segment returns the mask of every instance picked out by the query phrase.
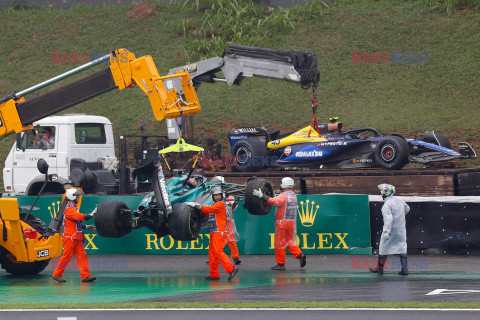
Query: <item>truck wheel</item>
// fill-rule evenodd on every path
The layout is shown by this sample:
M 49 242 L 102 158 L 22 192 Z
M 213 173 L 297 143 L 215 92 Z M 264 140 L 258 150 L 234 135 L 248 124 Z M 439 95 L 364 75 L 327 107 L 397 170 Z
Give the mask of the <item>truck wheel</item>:
M 253 195 L 253 190 L 260 188 L 265 195 L 272 197 L 274 196 L 273 188 L 271 184 L 268 180 L 264 179 L 254 179 L 248 182 L 245 193 L 245 202 L 246 208 L 249 213 L 253 215 L 265 215 L 269 213 L 272 207 L 263 199 L 261 199 Z
M 33 275 L 37 274 L 42 271 L 49 265 L 50 259 L 43 260 L 31 262 L 17 262 L 14 256 L 4 248 L 0 248 L 0 266 L 8 273 L 15 275 Z
M 128 206 L 123 202 L 119 201 L 109 200 L 110 201 L 105 201 L 99 204 L 97 208 L 97 212 L 95 215 L 95 224 L 98 234 L 101 236 L 109 238 L 119 238 L 124 236 L 132 231 L 131 215 Z
M 446 148 L 451 149 L 451 144 L 447 137 L 444 135 L 440 133 L 433 131 L 429 131 L 425 133 L 425 134 L 420 140 L 425 142 L 430 143 L 441 146 Z
M 46 225 L 42 220 L 37 217 L 33 216 L 32 214 L 28 215 L 28 218 L 26 213 L 20 213 L 20 220 L 26 223 L 40 234 L 42 235 L 46 233 L 47 229 Z
M 62 184 L 55 182 L 54 183 L 50 182 L 49 182 L 46 187 L 42 193 L 42 196 L 53 195 L 62 195 L 65 193 L 65 189 L 62 185 Z M 26 195 L 31 196 L 37 196 L 43 184 L 43 180 L 42 182 L 35 182 L 30 184 L 27 188 Z
M 234 146 L 233 150 L 234 162 L 234 166 L 237 170 L 242 172 L 249 171 L 258 171 L 264 169 L 265 163 L 268 167 L 268 154 L 265 143 L 260 140 L 252 138 L 248 138 L 243 140 L 238 141 Z
M 201 219 L 192 207 L 184 203 L 176 203 L 173 207 L 168 219 L 168 224 L 171 235 L 173 239 L 183 241 L 189 241 L 197 239 L 200 232 L 201 224 Z
M 378 164 L 383 168 L 391 170 L 397 170 L 402 168 L 409 162 L 410 149 L 408 144 L 403 137 L 396 136 L 389 136 L 382 139 L 378 144 L 375 151 L 375 158 Z
M 43 260 L 31 262 L 30 263 L 24 262 L 17 262 L 15 257 L 9 252 L 5 248 L 0 248 L 0 264 L 3 269 L 7 272 L 14 275 L 33 275 L 38 273 L 42 271 L 46 268 L 50 261 L 50 259 Z M 31 228 L 35 229 L 38 233 L 42 235 L 46 232 L 47 228 L 45 224 L 42 220 L 35 216 L 31 214 L 27 217 L 27 213 L 20 213 L 20 220 L 28 224 Z

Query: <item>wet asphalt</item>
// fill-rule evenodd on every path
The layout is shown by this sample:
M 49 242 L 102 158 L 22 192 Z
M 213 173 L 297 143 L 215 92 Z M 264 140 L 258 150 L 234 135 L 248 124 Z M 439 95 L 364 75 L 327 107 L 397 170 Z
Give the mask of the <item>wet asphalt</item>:
M 15 320 L 24 319 L 47 320 L 57 319 L 60 320 L 131 320 L 135 319 L 148 320 L 166 319 L 183 320 L 207 320 L 218 319 L 241 320 L 247 319 L 252 320 L 263 320 L 267 319 L 284 320 L 300 319 L 305 320 L 315 319 L 330 320 L 352 319 L 359 320 L 369 320 L 378 318 L 391 320 L 422 319 L 449 320 L 454 319 L 458 320 L 473 319 L 478 319 L 480 315 L 480 311 L 468 310 L 456 310 L 452 311 L 436 310 L 316 310 L 300 310 L 295 310 L 130 310 L 60 311 L 34 311 L 28 312 L 22 311 L 0 312 L 1 320 Z
M 90 272 L 99 279 L 93 284 L 80 283 L 79 272 L 74 260 L 64 274 L 67 284 L 57 284 L 51 277 L 57 261 L 52 263 L 40 275 L 24 278 L 12 277 L 0 271 L 1 303 L 52 302 L 52 296 L 55 302 L 134 302 L 138 301 L 227 303 L 269 301 L 273 302 L 322 301 L 340 301 L 455 302 L 480 302 L 480 273 L 478 268 L 480 257 L 466 256 L 409 256 L 410 272 L 408 276 L 397 275 L 400 267 L 397 256 L 387 262 L 385 272 L 382 276 L 368 272 L 368 267 L 373 267 L 377 257 L 368 255 L 307 255 L 307 267 L 300 268 L 298 261 L 291 256 L 287 256 L 287 271 L 270 271 L 275 262 L 274 255 L 250 255 L 241 257 L 240 273 L 231 281 L 227 280 L 228 275 L 221 269 L 221 280 L 209 281 L 204 278 L 209 274 L 206 255 L 177 256 L 173 255 L 100 256 L 90 255 Z

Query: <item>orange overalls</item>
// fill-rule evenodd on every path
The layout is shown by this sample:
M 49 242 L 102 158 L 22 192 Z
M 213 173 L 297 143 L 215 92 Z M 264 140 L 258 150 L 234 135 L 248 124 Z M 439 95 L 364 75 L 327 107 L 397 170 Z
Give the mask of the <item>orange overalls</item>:
M 275 214 L 275 240 L 274 240 L 276 260 L 278 264 L 285 264 L 286 251 L 286 247 L 292 254 L 297 259 L 302 252 L 297 244 L 296 237 L 296 226 L 297 204 L 297 197 L 291 190 L 287 190 L 276 197 L 270 198 L 266 201 L 271 205 L 277 206 Z
M 226 209 L 227 211 L 227 235 L 226 240 L 229 247 L 231 251 L 231 255 L 232 259 L 239 259 L 239 253 L 238 248 L 236 242 L 235 235 L 236 229 L 235 222 L 233 218 L 233 213 L 236 208 L 231 207 L 233 206 L 233 201 L 229 201 L 228 196 L 227 201 Z
M 77 259 L 77 264 L 80 270 L 82 280 L 90 276 L 87 254 L 84 248 L 84 237 L 82 223 L 85 219 L 84 215 L 79 212 L 75 203 L 69 201 L 65 210 L 64 225 L 62 237 L 63 243 L 63 253 L 54 272 L 53 277 L 61 276 L 71 259 L 74 253 Z
M 202 206 L 201 210 L 204 215 L 208 217 L 208 223 L 210 236 L 209 247 L 209 254 L 210 278 L 216 278 L 220 277 L 218 263 L 220 263 L 225 271 L 229 274 L 234 270 L 234 264 L 230 262 L 229 258 L 223 251 L 226 244 L 226 235 L 227 217 L 226 206 L 223 201 L 219 201 L 210 206 Z

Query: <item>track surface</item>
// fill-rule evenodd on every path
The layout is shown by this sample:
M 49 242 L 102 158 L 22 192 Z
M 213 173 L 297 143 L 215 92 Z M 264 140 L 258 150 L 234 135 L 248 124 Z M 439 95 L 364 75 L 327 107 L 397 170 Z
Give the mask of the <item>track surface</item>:
M 145 301 L 180 302 L 227 302 L 290 301 L 371 301 L 480 302 L 480 273 L 478 268 L 480 257 L 409 256 L 411 274 L 405 277 L 397 275 L 397 270 L 387 270 L 383 276 L 370 273 L 366 268 L 377 259 L 373 256 L 325 255 L 307 256 L 307 266 L 301 270 L 297 260 L 287 255 L 287 271 L 271 271 L 270 267 L 275 264 L 273 255 L 241 257 L 242 263 L 239 274 L 232 282 L 227 281 L 227 274 L 222 270 L 222 279 L 218 281 L 208 281 L 203 278 L 208 275 L 207 256 L 90 256 L 91 273 L 99 278 L 95 283 L 87 284 L 80 282 L 79 273 L 75 265 L 65 272 L 66 284 L 58 284 L 51 277 L 56 261 L 39 275 L 25 278 L 12 277 L 0 271 L 1 303 L 98 302 Z M 395 269 L 397 256 L 387 266 Z
M 235 320 L 263 320 L 267 319 L 286 320 L 297 319 L 308 320 L 312 319 L 333 320 L 343 319 L 368 320 L 379 318 L 386 318 L 390 320 L 421 319 L 450 320 L 478 319 L 480 316 L 480 311 L 468 310 L 440 311 L 442 310 L 326 310 L 322 309 L 318 310 L 237 310 L 105 310 L 83 311 L 36 311 L 10 311 L 4 312 L 0 311 L 1 320 L 33 319 L 38 320 L 50 320 L 54 319 L 65 320 L 130 320 L 134 319 L 151 320 L 164 319 L 187 320 L 193 319 L 198 320 L 224 319 Z

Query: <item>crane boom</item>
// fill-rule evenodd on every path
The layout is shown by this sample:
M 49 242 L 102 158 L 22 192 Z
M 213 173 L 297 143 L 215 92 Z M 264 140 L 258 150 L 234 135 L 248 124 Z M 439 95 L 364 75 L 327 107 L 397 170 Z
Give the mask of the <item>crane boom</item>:
M 179 71 L 167 76 L 160 76 L 151 56 L 136 58 L 134 54 L 124 49 L 118 49 L 107 55 L 20 92 L 10 94 L 0 100 L 0 136 L 5 136 L 14 132 L 20 132 L 32 129 L 31 123 L 71 107 L 117 88 L 121 90 L 138 85 L 149 98 L 155 120 L 160 121 L 166 118 L 175 118 L 182 115 L 199 113 L 201 109 L 196 92 L 188 72 L 184 71 Z M 35 97 L 26 101 L 24 96 L 94 66 L 110 60 L 110 66 Z M 182 95 L 177 92 L 176 88 L 167 89 L 162 81 L 177 78 Z
M 288 51 L 246 46 L 234 44 L 230 44 L 221 57 L 216 57 L 200 61 L 171 69 L 168 74 L 173 74 L 180 71 L 189 72 L 191 76 L 193 84 L 197 90 L 202 83 L 212 83 L 221 82 L 226 83 L 230 86 L 235 85 L 241 85 L 245 77 L 256 77 L 286 81 L 299 83 L 305 89 L 318 86 L 319 79 L 318 62 L 315 54 L 301 51 Z M 167 120 L 168 134 L 170 139 L 178 139 L 180 136 L 178 122 L 172 119 Z M 176 88 L 179 92 L 183 91 L 180 84 L 177 79 L 167 82 L 167 86 L 171 88 Z M 220 72 L 224 73 L 222 78 L 216 75 Z

